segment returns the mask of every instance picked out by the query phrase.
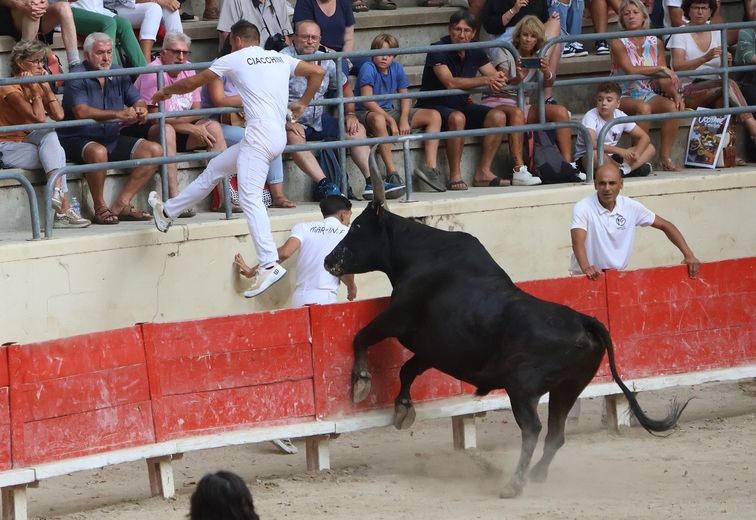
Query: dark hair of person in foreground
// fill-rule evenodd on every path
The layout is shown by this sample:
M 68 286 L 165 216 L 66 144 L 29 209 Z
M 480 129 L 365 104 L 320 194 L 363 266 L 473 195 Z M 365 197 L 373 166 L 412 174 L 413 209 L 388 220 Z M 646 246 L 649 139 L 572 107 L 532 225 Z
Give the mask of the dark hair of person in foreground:
M 187 517 L 191 520 L 259 520 L 259 516 L 256 514 L 251 493 L 243 479 L 234 473 L 226 471 L 219 471 L 215 473 L 208 473 L 200 480 L 190 500 L 190 512 Z

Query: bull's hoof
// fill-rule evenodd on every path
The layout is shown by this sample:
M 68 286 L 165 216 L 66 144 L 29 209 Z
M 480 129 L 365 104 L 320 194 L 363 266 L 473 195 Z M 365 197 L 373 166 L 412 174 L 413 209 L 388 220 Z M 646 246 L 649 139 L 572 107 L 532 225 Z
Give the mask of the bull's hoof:
M 521 494 L 522 490 L 522 486 L 517 484 L 518 483 L 510 482 L 501 489 L 499 494 L 499 498 L 506 499 L 516 498 Z
M 394 425 L 397 429 L 401 430 L 410 428 L 414 422 L 416 417 L 416 413 L 414 407 L 410 401 L 404 401 L 395 405 Z
M 353 376 L 353 402 L 356 403 L 362 402 L 369 394 L 371 387 L 371 376 L 367 371 L 363 371 Z

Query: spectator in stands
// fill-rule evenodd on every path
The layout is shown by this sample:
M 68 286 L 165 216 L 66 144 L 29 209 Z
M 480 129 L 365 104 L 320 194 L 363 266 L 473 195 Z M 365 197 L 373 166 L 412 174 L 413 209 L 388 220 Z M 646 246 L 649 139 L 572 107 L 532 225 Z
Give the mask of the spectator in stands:
M 155 1 L 143 0 L 104 0 L 104 5 L 129 21 L 134 29 L 139 29 L 139 39 L 144 57 L 147 62 L 152 61 L 152 49 L 157 39 L 158 32 L 162 21 L 166 32 L 184 33 L 179 10 L 180 6 L 179 0 L 159 0 Z
M 719 31 L 673 34 L 670 38 L 668 46 L 671 50 L 671 64 L 675 71 L 694 70 L 703 73 L 699 76 L 682 78 L 683 90 L 685 105 L 691 108 L 722 108 L 723 102 L 721 74 L 702 74 L 713 68 L 721 68 L 723 51 Z M 683 13 L 690 21 L 688 26 L 699 26 L 708 24 L 713 10 L 716 6 L 716 0 L 684 0 L 682 4 Z M 747 102 L 737 83 L 731 78 L 728 89 L 731 106 L 748 106 Z M 756 144 L 756 121 L 751 113 L 746 113 L 736 117 L 746 128 L 752 142 Z M 732 65 L 733 55 L 725 50 L 728 63 Z
M 106 77 L 67 80 L 62 101 L 66 119 L 92 119 L 102 122 L 93 125 L 59 129 L 60 139 L 68 160 L 94 164 L 121 160 L 150 158 L 162 156 L 162 147 L 157 143 L 118 134 L 122 124 L 145 123 L 148 111 L 138 92 L 127 76 Z M 103 196 L 107 170 L 100 170 L 85 174 L 94 203 L 94 224 L 116 224 L 120 221 L 149 221 L 151 217 L 149 213 L 136 209 L 131 203 L 132 199 L 157 171 L 156 165 L 134 167 L 122 191 L 110 207 Z M 105 71 L 121 67 L 112 65 L 112 40 L 105 33 L 91 33 L 83 44 L 85 62 L 77 67 L 73 71 Z M 106 122 L 117 118 L 121 122 Z
M 168 156 L 175 156 L 177 152 L 185 152 L 200 149 L 216 152 L 220 152 L 226 149 L 226 144 L 220 124 L 216 121 L 200 116 L 188 116 L 166 118 L 165 135 L 166 149 Z M 191 39 L 183 33 L 167 33 L 164 38 L 160 55 L 149 64 L 152 66 L 182 64 L 189 63 Z M 198 89 L 190 93 L 172 96 L 164 102 L 164 111 L 181 111 L 201 108 L 200 91 Z M 135 86 L 150 112 L 158 112 L 160 108 L 152 103 L 152 97 L 158 89 L 156 74 L 149 73 L 138 76 Z M 122 135 L 140 138 L 146 138 L 160 143 L 160 128 L 157 120 L 152 120 L 145 123 L 128 126 L 122 131 Z M 179 192 L 177 163 L 167 164 L 169 193 L 170 197 L 176 197 Z M 164 86 L 168 86 L 182 79 L 195 76 L 195 70 L 163 72 Z M 192 207 L 179 214 L 178 218 L 191 218 L 197 214 Z
M 412 108 L 412 99 L 400 99 L 400 109 L 396 110 L 394 100 L 365 102 L 359 105 L 357 113 L 359 121 L 366 125 L 372 136 L 382 137 L 392 135 L 408 135 L 413 129 L 424 128 L 426 132 L 432 133 L 439 132 L 441 127 L 441 116 L 436 110 L 421 108 Z M 357 85 L 362 96 L 386 94 L 408 93 L 409 81 L 401 64 L 394 59 L 395 55 L 387 54 L 374 57 L 360 68 Z M 433 189 L 440 192 L 445 191 L 437 166 L 438 139 L 424 141 L 424 165 L 415 169 L 416 175 Z M 383 160 L 386 170 L 388 183 L 403 184 L 402 179 L 397 172 L 390 144 L 379 145 L 378 151 Z M 371 49 L 388 49 L 399 48 L 398 40 L 391 34 L 379 34 L 372 42 Z
M 139 42 L 129 21 L 103 6 L 103 0 L 79 0 L 70 3 L 77 33 L 85 35 L 97 32 L 108 34 L 118 50 L 115 61 L 125 67 L 144 67 L 147 63 L 141 49 Z M 123 64 L 121 61 L 121 54 L 125 59 Z
M 226 471 L 219 471 L 215 473 L 205 475 L 199 482 L 190 500 L 190 507 L 189 520 L 259 520 L 259 516 L 256 514 L 252 496 L 245 482 L 236 474 Z
M 325 112 L 324 106 L 309 106 L 297 121 L 288 121 L 286 125 L 288 144 L 301 144 L 313 140 L 322 140 L 331 141 L 339 139 L 339 130 L 338 119 Z M 296 24 L 293 46 L 288 47 L 281 52 L 293 57 L 317 53 L 321 38 L 320 27 L 313 20 L 303 20 Z M 338 188 L 329 182 L 312 152 L 308 151 L 292 152 L 296 165 L 317 183 L 317 193 L 322 196 L 339 194 Z M 367 145 L 350 147 L 351 158 L 362 173 L 366 181 L 363 197 L 372 198 L 372 186 L 368 164 L 369 149 Z M 346 103 L 345 108 L 345 131 L 346 139 L 366 139 L 365 127 L 357 120 L 354 103 Z M 323 98 L 327 91 L 337 85 L 337 70 L 334 60 L 313 61 L 327 71 L 320 88 L 313 99 L 315 101 Z M 295 77 L 289 81 L 289 102 L 297 101 L 304 92 L 305 84 L 303 80 Z M 387 198 L 398 198 L 404 193 L 404 186 L 384 183 Z M 347 77 L 343 76 L 344 97 L 350 97 L 354 95 Z
M 426 58 L 421 87 L 422 91 L 450 89 L 469 89 L 484 87 L 495 93 L 501 92 L 507 85 L 506 73 L 496 70 L 483 50 L 429 52 Z M 418 99 L 417 107 L 429 108 L 440 112 L 442 119 L 442 130 L 455 130 L 502 127 L 508 124 L 515 125 L 525 123 L 520 111 L 518 119 L 508 120 L 505 110 L 472 103 L 468 94 L 461 94 Z M 476 187 L 510 186 L 510 181 L 499 177 L 492 172 L 491 165 L 502 140 L 502 134 L 496 133 L 483 138 L 480 162 L 474 174 L 473 183 Z M 451 15 L 448 27 L 448 34 L 432 45 L 469 43 L 474 34 L 475 18 L 468 9 L 460 9 Z M 464 138 L 447 138 L 446 151 L 449 167 L 449 180 L 446 187 L 451 190 L 468 190 L 467 185 L 461 175 L 461 161 L 464 143 Z M 522 147 L 510 146 L 514 167 L 512 183 L 516 185 L 531 185 L 540 184 L 540 180 L 529 172 L 523 160 Z
M 740 30 L 738 43 L 734 61 L 735 65 L 752 65 L 756 64 L 756 31 L 753 27 Z M 756 71 L 750 71 L 741 74 L 738 81 L 742 92 L 749 105 L 756 104 Z M 749 16 L 751 20 L 756 20 L 756 5 Z
M 10 36 L 17 40 L 35 40 L 40 33 L 46 41 L 51 42 L 54 31 L 59 25 L 66 53 L 69 69 L 79 64 L 81 60 L 78 51 L 78 44 L 72 11 L 68 2 L 59 2 L 49 6 L 48 0 L 0 0 L 0 35 Z
M 321 44 L 330 50 L 347 52 L 354 50 L 354 32 L 355 20 L 352 10 L 360 12 L 368 9 L 363 0 L 353 0 L 351 7 L 349 0 L 297 0 L 293 17 L 293 21 L 295 25 L 302 21 L 313 21 L 319 26 L 321 34 Z M 354 8 L 359 5 L 365 8 Z
M 678 77 L 666 64 L 666 51 L 663 42 L 655 36 L 640 36 L 611 40 L 611 49 L 613 73 L 618 75 L 627 74 L 641 74 L 651 77 L 661 73 L 667 78 L 657 80 L 647 79 L 620 82 L 623 90 L 620 107 L 625 113 L 633 115 L 662 114 L 685 110 L 685 104 L 679 92 L 680 84 Z M 649 28 L 649 16 L 645 6 L 640 0 L 623 0 L 620 7 L 619 22 L 624 30 L 640 30 Z M 676 139 L 680 121 L 676 119 L 666 119 L 661 124 L 661 139 L 659 167 L 665 171 L 678 171 L 682 168 L 671 160 L 671 152 Z M 650 126 L 650 122 L 639 122 L 638 125 L 647 133 Z M 657 89 L 661 91 L 663 95 L 656 94 Z
M 576 36 L 580 36 L 582 32 L 582 24 L 584 9 L 584 0 L 552 0 L 549 11 L 552 15 L 555 11 L 559 14 L 559 18 L 561 33 L 565 35 Z M 588 54 L 581 42 L 574 41 L 563 45 L 562 58 L 582 57 Z
M 354 280 L 354 275 L 345 275 L 339 278 L 332 275 L 325 270 L 324 265 L 325 258 L 345 236 L 348 231 L 352 213 L 352 203 L 342 195 L 329 195 L 322 199 L 319 204 L 323 220 L 296 224 L 292 229 L 291 235 L 278 250 L 279 257 L 282 262 L 298 252 L 296 288 L 292 296 L 291 307 L 299 307 L 307 305 L 336 303 L 339 285 L 342 281 L 347 286 L 347 300 L 354 301 L 357 289 Z M 242 275 L 248 278 L 255 277 L 259 266 L 249 267 L 245 262 L 241 254 L 237 254 L 233 262 L 238 266 Z
M 675 225 L 652 212 L 640 203 L 620 194 L 623 184 L 623 179 L 616 165 L 610 162 L 597 168 L 594 180 L 596 194 L 584 198 L 575 205 L 571 227 L 571 235 L 573 252 L 570 270 L 572 274 L 583 274 L 591 280 L 596 280 L 604 269 L 624 270 L 627 266 L 634 242 L 636 226 L 651 226 L 664 232 L 667 237 L 683 254 L 682 264 L 687 265 L 689 277 L 694 278 L 700 270 L 700 263 L 686 242 L 682 234 Z
M 512 42 L 522 58 L 538 57 L 538 52 L 545 42 L 545 27 L 536 16 L 526 16 L 519 21 L 514 30 Z M 491 93 L 484 96 L 482 102 L 486 106 L 498 108 L 506 113 L 508 121 L 519 121 L 534 123 L 538 121 L 538 110 L 530 110 L 530 105 L 526 104 L 524 108 L 524 115 L 518 106 L 517 89 L 507 88 L 499 93 Z M 505 73 L 510 86 L 518 85 L 523 82 L 533 82 L 538 69 L 522 67 L 522 62 L 516 62 L 512 54 L 504 48 L 491 48 L 488 55 L 496 69 Z M 557 145 L 565 161 L 572 163 L 572 144 L 571 131 L 568 127 L 555 130 Z M 570 116 L 568 111 L 564 106 L 556 104 L 545 104 L 546 122 L 561 122 L 568 121 Z M 556 76 L 549 70 L 546 58 L 540 58 L 540 69 L 543 74 L 545 86 L 552 86 Z M 522 148 L 523 133 L 509 133 L 510 150 Z
M 544 24 L 546 40 L 559 36 L 561 31 L 560 24 L 560 15 L 558 9 L 550 14 L 548 8 L 549 0 L 486 0 L 483 12 L 483 25 L 487 32 L 500 41 L 511 42 L 515 27 L 525 16 L 531 15 L 535 16 Z M 556 75 L 562 50 L 560 45 L 555 45 L 550 48 L 548 57 L 549 61 L 549 68 L 552 74 Z M 552 87 L 546 87 L 543 94 L 546 98 L 547 103 L 557 103 L 552 98 Z
M 655 155 L 655 150 L 647 133 L 638 124 L 630 122 L 616 125 L 606 134 L 604 145 L 604 153 L 603 162 L 615 164 L 626 177 L 648 176 L 652 170 L 651 166 L 648 162 Z M 598 165 L 597 146 L 597 137 L 602 128 L 610 121 L 627 115 L 619 109 L 621 94 L 621 89 L 617 83 L 601 83 L 597 88 L 596 107 L 587 112 L 582 119 L 582 123 L 588 130 L 591 136 L 593 145 L 593 164 Z M 585 156 L 589 151 L 584 140 L 582 133 L 578 133 L 576 148 L 577 163 L 582 171 L 586 171 Z M 623 133 L 628 133 L 632 140 L 632 146 L 628 148 L 619 148 L 618 143 Z
M 48 177 L 67 164 L 65 153 L 59 142 L 57 134 L 54 129 L 43 129 L 30 132 L 19 131 L 11 132 L 0 132 L 0 167 L 7 168 L 43 169 Z M 48 82 L 0 86 L 0 126 L 40 123 L 46 122 L 48 117 L 56 121 L 63 120 L 64 112 Z M 14 45 L 10 56 L 12 75 L 21 78 L 35 76 L 44 76 L 43 60 L 49 49 L 44 43 L 36 40 L 22 40 Z M 54 228 L 80 228 L 89 226 L 92 222 L 81 217 L 70 204 L 65 176 L 57 179 L 53 197 L 53 207 L 55 211 Z
M 217 107 L 241 107 L 241 98 L 236 88 L 228 78 L 218 78 L 202 88 L 201 96 L 202 100 L 202 108 Z M 271 161 L 266 182 L 271 198 L 270 205 L 275 208 L 293 208 L 297 205 L 284 195 L 283 186 L 284 176 L 282 154 Z M 239 143 L 243 139 L 246 125 L 246 121 L 243 111 L 235 114 L 223 114 L 219 119 L 227 147 Z M 221 185 L 216 190 L 217 195 L 214 199 L 213 210 L 220 211 L 224 209 L 222 202 L 223 192 Z M 238 193 L 235 197 L 233 191 L 237 189 L 237 180 L 235 175 L 230 178 L 232 197 L 238 200 Z M 230 52 L 230 42 L 227 38 L 219 56 L 224 56 Z M 234 209 L 242 210 L 236 203 Z
M 261 34 L 261 42 L 265 47 L 274 50 L 279 50 L 284 46 L 291 43 L 290 36 L 293 32 L 292 26 L 287 11 L 286 0 L 227 0 L 222 3 L 217 29 L 219 33 L 219 49 L 222 49 L 232 25 L 242 19 L 246 20 L 254 24 L 259 30 Z M 265 44 L 276 35 L 281 35 L 279 42 L 280 48 L 274 48 Z

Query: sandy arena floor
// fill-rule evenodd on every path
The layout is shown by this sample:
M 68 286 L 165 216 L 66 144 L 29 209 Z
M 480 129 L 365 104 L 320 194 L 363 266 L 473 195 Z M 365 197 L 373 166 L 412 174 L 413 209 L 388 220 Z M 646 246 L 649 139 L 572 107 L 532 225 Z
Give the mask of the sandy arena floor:
M 190 453 L 174 464 L 178 494 L 176 499 L 144 498 L 150 493 L 144 463 L 125 464 L 96 471 L 81 472 L 48 481 L 29 491 L 32 518 L 78 520 L 110 519 L 119 520 L 154 519 L 177 520 L 185 518 L 193 486 L 205 472 L 223 468 L 240 473 L 250 485 L 261 519 L 434 519 L 634 519 L 753 518 L 756 507 L 756 381 L 683 387 L 670 391 L 641 393 L 639 402 L 650 414 L 662 415 L 671 397 L 696 397 L 685 412 L 678 431 L 667 438 L 655 438 L 638 427 L 623 430 L 618 436 L 600 427 L 601 400 L 584 400 L 579 424 L 568 424 L 568 441 L 555 458 L 547 483 L 528 485 L 522 497 L 511 501 L 496 498 L 500 476 L 490 475 L 467 454 L 452 450 L 450 420 L 417 422 L 409 432 L 385 428 L 344 435 L 331 443 L 331 471 L 315 474 L 306 474 L 303 442 L 297 455 L 281 455 L 271 443 Z M 479 420 L 477 452 L 508 478 L 519 455 L 519 433 L 510 412 L 501 411 Z

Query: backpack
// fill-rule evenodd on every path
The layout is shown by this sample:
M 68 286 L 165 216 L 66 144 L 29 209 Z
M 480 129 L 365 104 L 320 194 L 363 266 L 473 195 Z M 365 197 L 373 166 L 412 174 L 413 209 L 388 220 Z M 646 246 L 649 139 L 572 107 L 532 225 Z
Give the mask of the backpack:
M 342 184 L 342 179 L 343 173 L 335 149 L 323 149 L 318 152 L 318 161 L 320 166 L 328 181 L 341 188 Z M 348 182 L 347 177 L 347 197 L 352 200 L 356 199 Z M 313 186 L 313 199 L 318 202 L 321 198 L 316 189 L 315 183 Z
M 60 60 L 52 50 L 49 50 L 43 58 L 43 67 L 48 74 L 62 74 L 63 71 Z M 50 81 L 49 83 L 52 91 L 57 94 L 62 93 L 64 83 L 61 79 L 54 82 Z
M 531 171 L 537 174 L 541 179 L 543 184 L 549 184 L 569 182 L 580 182 L 576 175 L 577 172 L 573 166 L 564 160 L 556 143 L 556 138 L 555 131 L 551 130 L 540 130 L 532 133 L 532 138 L 530 142 Z

